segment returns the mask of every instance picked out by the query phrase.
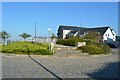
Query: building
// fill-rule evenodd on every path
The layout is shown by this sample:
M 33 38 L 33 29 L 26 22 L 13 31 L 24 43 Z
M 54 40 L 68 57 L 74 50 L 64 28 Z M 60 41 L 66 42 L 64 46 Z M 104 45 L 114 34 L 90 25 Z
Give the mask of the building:
M 101 40 L 104 42 L 109 42 L 110 43 L 116 41 L 116 35 L 115 31 L 108 26 L 103 27 L 89 28 L 82 27 L 72 26 L 59 26 L 57 36 L 58 34 L 58 38 L 62 38 L 63 39 L 68 38 L 72 36 L 82 37 L 91 32 L 98 32 L 101 36 Z

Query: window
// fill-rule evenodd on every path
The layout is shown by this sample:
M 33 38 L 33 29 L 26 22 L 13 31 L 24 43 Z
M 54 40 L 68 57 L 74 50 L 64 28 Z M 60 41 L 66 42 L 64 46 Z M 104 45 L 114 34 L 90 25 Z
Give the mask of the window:
M 107 34 L 104 35 L 107 37 Z
M 109 33 L 108 36 L 109 38 Z

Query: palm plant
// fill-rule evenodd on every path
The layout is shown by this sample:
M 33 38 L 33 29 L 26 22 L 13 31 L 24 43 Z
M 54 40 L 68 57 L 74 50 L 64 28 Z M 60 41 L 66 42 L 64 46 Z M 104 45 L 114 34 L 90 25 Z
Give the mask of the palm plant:
M 32 37 L 31 36 L 31 35 L 26 33 L 22 33 L 24 34 L 18 35 L 24 39 L 25 42 L 26 38 Z
M 10 36 L 10 34 L 5 31 L 1 31 L 3 32 L 0 32 L 0 36 L 3 40 L 5 44 L 6 38 L 7 40 Z

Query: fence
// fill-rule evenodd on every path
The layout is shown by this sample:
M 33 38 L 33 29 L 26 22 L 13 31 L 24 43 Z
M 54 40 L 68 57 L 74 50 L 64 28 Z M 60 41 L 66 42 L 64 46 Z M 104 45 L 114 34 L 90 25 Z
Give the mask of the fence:
M 47 37 L 37 37 L 36 40 L 36 42 L 43 43 L 48 43 L 52 42 L 52 39 Z M 23 39 L 9 39 L 5 41 L 5 44 L 8 44 L 14 42 L 24 41 Z M 33 42 L 35 42 L 35 38 L 29 38 L 25 40 L 26 41 Z M 3 41 L 2 40 L 2 42 L 3 42 Z

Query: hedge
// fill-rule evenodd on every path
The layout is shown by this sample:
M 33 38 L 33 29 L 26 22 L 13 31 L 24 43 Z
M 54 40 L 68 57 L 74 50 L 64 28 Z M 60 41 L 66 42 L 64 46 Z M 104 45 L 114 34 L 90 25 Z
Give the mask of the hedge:
M 53 54 L 52 51 L 48 50 L 48 44 L 35 43 L 29 42 L 13 42 L 15 43 L 11 43 L 7 45 L 4 45 L 2 48 L 2 52 L 5 53 L 10 53 L 23 54 L 34 54 L 47 55 L 52 55 Z

